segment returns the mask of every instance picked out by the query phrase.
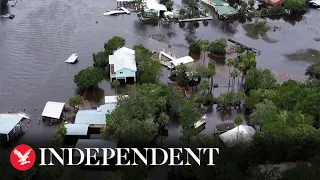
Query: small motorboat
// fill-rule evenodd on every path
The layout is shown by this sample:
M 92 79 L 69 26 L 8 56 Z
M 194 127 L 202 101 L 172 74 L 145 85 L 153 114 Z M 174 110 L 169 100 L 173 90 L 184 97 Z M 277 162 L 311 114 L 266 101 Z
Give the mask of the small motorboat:
M 72 54 L 65 62 L 68 63 L 73 64 L 77 61 L 78 57 L 77 53 Z

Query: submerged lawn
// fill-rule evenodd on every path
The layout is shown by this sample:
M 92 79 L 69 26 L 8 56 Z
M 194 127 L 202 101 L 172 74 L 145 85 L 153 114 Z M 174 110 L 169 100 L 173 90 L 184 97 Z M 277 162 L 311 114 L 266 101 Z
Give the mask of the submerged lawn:
M 315 61 L 320 60 L 320 51 L 315 49 L 309 48 L 310 49 L 305 49 L 297 50 L 296 52 L 289 54 L 284 55 L 287 59 L 295 61 L 307 61 L 311 62 Z
M 253 23 L 244 24 L 243 27 L 246 32 L 246 36 L 247 36 L 253 39 L 260 39 L 260 38 L 265 41 L 269 43 L 274 43 L 279 42 L 276 40 L 268 37 L 268 31 L 271 29 L 267 22 L 268 21 L 256 21 Z

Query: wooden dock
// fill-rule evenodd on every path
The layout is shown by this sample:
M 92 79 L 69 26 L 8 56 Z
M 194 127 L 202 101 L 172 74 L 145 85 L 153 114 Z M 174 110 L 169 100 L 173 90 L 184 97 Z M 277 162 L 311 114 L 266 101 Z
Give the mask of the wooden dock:
M 197 21 L 212 20 L 213 20 L 213 17 L 209 16 L 211 17 L 197 18 L 188 19 L 180 20 L 177 21 L 181 22 L 186 22 Z
M 229 41 L 237 45 L 239 45 L 243 46 L 246 50 L 251 52 L 257 55 L 260 55 L 261 53 L 261 51 L 255 48 L 251 47 L 249 47 L 241 43 L 236 41 L 229 38 L 228 37 L 228 41 Z

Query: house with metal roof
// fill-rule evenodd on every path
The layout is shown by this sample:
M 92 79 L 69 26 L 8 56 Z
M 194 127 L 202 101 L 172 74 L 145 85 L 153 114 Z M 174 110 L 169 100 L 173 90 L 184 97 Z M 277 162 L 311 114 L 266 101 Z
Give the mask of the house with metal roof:
M 105 104 L 113 103 L 117 103 L 118 102 L 118 98 L 121 96 L 105 96 Z M 128 97 L 128 95 L 124 95 L 123 97 Z
M 65 106 L 65 103 L 59 102 L 48 101 L 46 104 L 42 113 L 42 117 L 50 118 L 55 119 L 60 119 L 62 115 L 63 110 Z
M 81 150 L 85 151 L 85 148 L 109 148 L 113 149 L 117 148 L 118 145 L 118 141 L 113 141 L 102 139 L 79 139 L 77 143 L 76 144 L 75 148 L 81 149 Z M 103 151 L 96 152 L 94 151 L 90 151 L 90 155 L 92 156 L 96 153 L 96 156 L 97 158 L 105 156 Z M 80 157 L 80 155 L 79 151 L 75 151 L 73 154 L 74 157 Z M 109 157 L 111 152 L 110 151 L 106 151 L 106 156 Z
M 79 110 L 76 115 L 74 124 L 81 124 L 98 125 L 105 125 L 106 123 L 106 115 L 110 113 L 116 108 L 117 104 L 113 103 L 108 103 L 110 104 L 106 104 L 102 105 L 96 109 L 84 110 Z
M 113 55 L 109 55 L 109 60 L 110 74 L 111 82 L 115 79 L 124 79 L 126 83 L 129 78 L 130 78 L 134 80 L 135 83 L 136 79 L 136 75 L 137 67 L 135 57 L 135 51 L 126 47 L 122 47 L 114 52 Z
M 255 130 L 252 126 L 242 125 L 240 125 L 224 133 L 219 136 L 226 146 L 231 147 L 239 143 L 249 143 L 252 139 L 252 138 L 256 131 Z
M 0 114 L 0 144 L 1 144 L 10 140 L 12 136 L 15 136 L 17 132 L 22 132 L 22 121 L 30 118 L 30 116 L 24 113 L 3 113 L 5 114 Z

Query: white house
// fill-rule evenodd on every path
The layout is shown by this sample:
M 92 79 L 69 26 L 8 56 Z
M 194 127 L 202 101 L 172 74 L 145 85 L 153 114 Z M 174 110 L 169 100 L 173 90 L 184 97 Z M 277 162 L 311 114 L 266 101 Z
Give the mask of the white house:
M 113 55 L 109 55 L 110 74 L 111 82 L 115 79 L 124 79 L 126 83 L 128 78 L 133 78 L 134 82 L 136 82 L 136 74 L 137 68 L 135 58 L 135 54 L 134 50 L 124 47 L 121 48 L 115 51 Z
M 250 126 L 245 125 L 241 125 L 239 126 L 234 128 L 220 135 L 221 140 L 228 146 L 230 147 L 235 145 L 240 142 L 243 143 L 249 143 L 252 139 L 252 137 L 255 133 L 256 132 L 254 128 Z
M 166 12 L 167 10 L 166 6 L 164 5 L 159 3 L 158 0 L 145 0 L 145 7 L 144 11 L 147 12 L 156 12 L 158 15 L 159 16 L 161 11 Z

